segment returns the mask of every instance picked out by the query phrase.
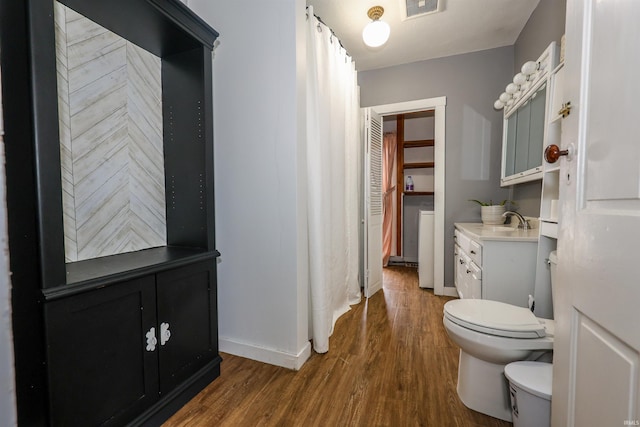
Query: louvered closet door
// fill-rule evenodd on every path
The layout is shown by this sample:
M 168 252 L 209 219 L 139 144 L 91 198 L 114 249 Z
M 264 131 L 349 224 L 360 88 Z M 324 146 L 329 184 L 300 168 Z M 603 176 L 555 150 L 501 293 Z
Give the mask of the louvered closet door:
M 382 288 L 382 228 L 383 220 L 382 197 L 382 118 L 368 107 L 365 111 L 365 180 L 366 184 L 365 199 L 365 276 L 365 297 L 370 297 Z

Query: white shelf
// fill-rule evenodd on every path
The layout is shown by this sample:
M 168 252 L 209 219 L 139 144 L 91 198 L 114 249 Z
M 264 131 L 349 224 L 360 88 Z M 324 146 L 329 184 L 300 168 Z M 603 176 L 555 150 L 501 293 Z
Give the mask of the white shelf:
M 541 235 L 557 239 L 558 235 L 558 226 L 557 222 L 550 222 L 547 220 L 541 220 L 540 225 L 540 233 Z

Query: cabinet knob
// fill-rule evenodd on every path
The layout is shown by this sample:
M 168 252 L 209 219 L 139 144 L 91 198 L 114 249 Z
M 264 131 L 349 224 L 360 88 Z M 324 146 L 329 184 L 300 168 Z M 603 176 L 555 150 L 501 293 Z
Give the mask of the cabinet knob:
M 462 264 L 464 264 L 464 261 L 461 259 L 459 259 L 459 263 Z
M 475 255 L 477 253 L 473 250 L 471 250 L 470 253 Z
M 556 144 L 552 144 L 547 146 L 544 152 L 544 159 L 549 163 L 554 163 L 562 156 L 568 156 L 571 152 L 568 150 L 561 150 Z
M 151 327 L 149 331 L 146 334 L 146 350 L 152 353 L 155 349 L 157 344 L 157 339 L 155 333 L 155 327 Z
M 169 329 L 169 325 L 170 324 L 162 322 L 160 326 L 160 342 L 161 346 L 163 346 L 168 342 L 170 337 L 171 337 L 171 332 Z

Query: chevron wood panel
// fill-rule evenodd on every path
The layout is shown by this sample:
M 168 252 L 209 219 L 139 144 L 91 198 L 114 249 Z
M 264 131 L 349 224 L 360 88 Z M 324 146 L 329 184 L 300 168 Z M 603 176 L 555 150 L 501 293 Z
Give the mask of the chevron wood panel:
M 69 103 L 69 94 L 66 27 L 66 8 L 58 2 L 54 2 L 54 16 L 56 40 L 56 56 L 58 99 L 59 131 L 61 159 L 63 217 L 65 249 L 67 262 L 77 259 L 77 245 L 75 215 L 75 207 L 73 177 L 73 163 L 71 149 L 71 144 Z
M 143 241 L 137 244 L 146 247 L 160 246 L 166 244 L 166 223 L 164 169 L 163 156 L 161 85 L 161 62 L 159 58 L 131 43 L 127 43 L 128 100 L 130 149 L 130 211 L 132 223 L 131 230 L 136 232 L 132 237 L 132 243 L 139 238 Z
M 166 222 L 164 188 L 164 164 L 162 139 L 161 60 L 88 19 L 56 2 L 55 7 L 57 64 L 59 97 L 60 136 L 66 259 L 70 262 L 166 245 Z

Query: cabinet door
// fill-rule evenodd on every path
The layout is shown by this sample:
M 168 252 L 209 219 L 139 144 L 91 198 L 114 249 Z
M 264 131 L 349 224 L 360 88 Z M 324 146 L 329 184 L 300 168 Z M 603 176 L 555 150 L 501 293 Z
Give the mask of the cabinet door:
M 46 303 L 44 309 L 46 326 L 51 422 L 52 426 L 66 426 L 123 425 L 158 399 L 157 361 L 157 351 L 147 351 L 146 332 L 155 325 L 155 283 L 153 275 L 85 293 Z
M 531 169 L 540 166 L 542 163 L 543 143 L 544 139 L 545 119 L 546 85 L 545 85 L 536 93 L 530 102 L 530 120 L 529 139 L 527 161 L 527 169 Z
M 515 159 L 514 173 L 519 173 L 528 170 L 529 141 L 530 133 L 531 105 L 530 101 L 528 101 L 520 107 L 516 112 L 517 116 Z
M 218 356 L 217 327 L 217 315 L 215 261 L 211 260 L 167 271 L 157 275 L 158 324 L 161 332 L 168 328 L 170 334 L 167 339 L 159 336 L 160 346 L 159 359 L 160 381 L 160 392 L 164 395 Z

